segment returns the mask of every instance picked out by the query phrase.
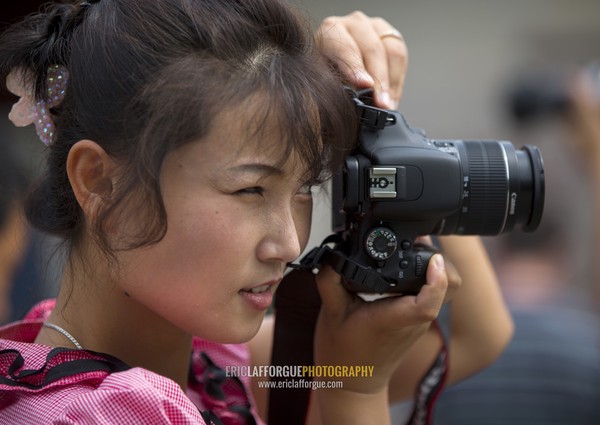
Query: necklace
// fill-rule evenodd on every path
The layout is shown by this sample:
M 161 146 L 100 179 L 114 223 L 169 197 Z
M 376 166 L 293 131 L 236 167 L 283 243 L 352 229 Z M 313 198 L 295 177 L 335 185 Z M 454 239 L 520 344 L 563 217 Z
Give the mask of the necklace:
M 57 325 L 48 322 L 44 322 L 42 326 L 47 327 L 56 331 L 57 331 L 62 334 L 66 337 L 75 345 L 77 349 L 82 350 L 83 348 L 79 342 L 68 332 L 63 328 Z

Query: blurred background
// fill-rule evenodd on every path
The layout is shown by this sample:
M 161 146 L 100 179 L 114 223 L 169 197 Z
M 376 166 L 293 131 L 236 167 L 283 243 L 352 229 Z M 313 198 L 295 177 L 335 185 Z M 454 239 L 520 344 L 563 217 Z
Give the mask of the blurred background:
M 400 109 L 411 126 L 424 129 L 429 137 L 443 139 L 507 139 L 518 147 L 526 143 L 539 146 L 545 161 L 546 205 L 541 227 L 535 234 L 514 234 L 485 238 L 500 276 L 505 294 L 516 314 L 517 330 L 514 343 L 496 370 L 475 378 L 470 385 L 449 390 L 440 400 L 438 424 L 598 423 L 575 420 L 564 422 L 547 405 L 567 406 L 573 411 L 593 398 L 600 399 L 598 384 L 591 383 L 595 378 L 600 384 L 600 347 L 596 314 L 599 283 L 595 274 L 594 224 L 600 217 L 595 215 L 590 178 L 572 148 L 571 140 L 574 136 L 566 121 L 567 109 L 564 104 L 550 108 L 547 102 L 535 102 L 536 96 L 565 100 L 567 80 L 573 71 L 600 59 L 600 0 L 374 0 L 370 2 L 322 0 L 291 0 L 311 15 L 315 27 L 323 17 L 361 10 L 371 16 L 382 16 L 402 32 L 410 52 L 409 70 Z M 55 293 L 60 257 L 52 257 L 56 242 L 30 230 L 26 255 L 14 275 L 11 297 L 12 309 L 6 320 L 21 317 L 33 302 Z M 13 98 L 4 95 L 0 99 L 0 140 L 14 156 L 14 162 L 32 179 L 43 169 L 44 146 L 36 139 L 33 128 L 16 129 L 6 120 Z M 491 410 L 478 395 L 487 393 L 499 399 L 513 392 L 503 409 L 513 409 L 522 396 L 531 401 L 538 388 L 546 388 L 541 402 L 533 406 L 532 410 L 547 409 L 546 419 L 481 421 L 476 414 L 469 420 L 455 413 L 472 409 L 477 402 Z M 328 197 L 322 195 L 315 208 L 314 225 L 309 248 L 320 243 L 330 232 L 330 215 Z M 38 9 L 42 1 L 21 0 L 0 5 L 0 26 Z M 540 370 L 517 391 L 513 381 L 498 384 L 500 377 L 518 377 L 541 364 Z M 515 103 L 528 89 L 529 114 L 516 113 Z M 564 377 L 555 371 L 566 370 L 573 363 L 580 369 Z M 401 405 L 395 413 L 400 424 L 404 409 Z M 544 381 L 539 376 L 553 374 L 552 382 Z M 595 418 L 594 413 L 585 411 L 586 418 Z

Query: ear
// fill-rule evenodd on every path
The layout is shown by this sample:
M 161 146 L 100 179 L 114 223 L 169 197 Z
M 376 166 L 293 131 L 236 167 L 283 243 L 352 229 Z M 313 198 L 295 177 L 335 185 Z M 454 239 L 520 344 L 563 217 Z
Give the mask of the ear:
M 114 161 L 101 146 L 90 140 L 80 140 L 71 147 L 67 160 L 67 174 L 74 193 L 78 202 L 88 219 L 94 221 L 105 204 L 109 202 L 113 191 L 113 183 L 116 166 Z

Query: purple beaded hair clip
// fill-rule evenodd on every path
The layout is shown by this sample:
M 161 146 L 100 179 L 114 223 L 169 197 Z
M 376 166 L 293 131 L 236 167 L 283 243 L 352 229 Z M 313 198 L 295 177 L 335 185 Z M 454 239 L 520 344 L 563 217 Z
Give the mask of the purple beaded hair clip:
M 14 70 L 8 75 L 6 83 L 7 89 L 20 98 L 18 102 L 14 104 L 9 115 L 9 119 L 17 126 L 22 127 L 33 123 L 36 129 L 36 132 L 41 141 L 48 147 L 55 140 L 55 127 L 49 110 L 59 105 L 63 100 L 65 95 L 69 77 L 68 69 L 60 65 L 54 65 L 48 68 L 46 84 L 47 86 L 47 93 L 43 100 L 36 101 L 33 91 L 30 87 L 26 87 L 24 83 L 29 80 L 23 74 L 21 70 Z

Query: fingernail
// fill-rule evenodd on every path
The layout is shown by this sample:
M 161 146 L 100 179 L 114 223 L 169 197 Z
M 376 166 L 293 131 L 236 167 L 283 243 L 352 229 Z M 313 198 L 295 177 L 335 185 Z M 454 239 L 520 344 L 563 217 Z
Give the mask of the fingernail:
M 388 91 L 384 91 L 380 93 L 380 97 L 381 101 L 385 104 L 388 109 L 395 109 L 396 106 L 394 101 L 392 100 L 390 95 Z
M 445 263 L 442 255 L 438 254 L 437 254 L 433 256 L 435 266 L 441 271 L 444 271 L 445 269 Z

